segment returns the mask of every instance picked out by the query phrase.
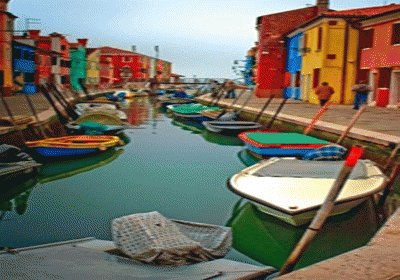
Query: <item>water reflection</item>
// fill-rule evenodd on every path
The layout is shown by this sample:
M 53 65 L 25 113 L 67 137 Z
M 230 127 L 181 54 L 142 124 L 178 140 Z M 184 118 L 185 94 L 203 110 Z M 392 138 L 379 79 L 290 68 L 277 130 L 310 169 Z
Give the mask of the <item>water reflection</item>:
M 248 153 L 248 149 L 243 149 L 239 151 L 237 155 L 240 161 L 247 167 L 251 166 L 259 162 L 261 160 Z
M 65 178 L 72 176 L 98 168 L 107 164 L 115 160 L 119 155 L 123 153 L 122 149 L 115 150 L 114 148 L 103 153 L 98 154 L 93 156 L 84 158 L 52 163 L 43 165 L 40 171 L 39 175 L 39 179 L 40 183 L 45 183 Z
M 227 223 L 227 225 L 232 227 L 233 237 L 233 247 L 240 252 L 261 263 L 278 268 L 282 266 L 291 252 L 295 245 L 303 234 L 307 226 L 299 227 L 294 227 L 275 218 L 258 211 L 254 205 L 247 201 L 241 206 L 242 199 L 234 206 L 233 215 Z M 345 214 L 330 217 L 320 233 L 316 237 L 301 259 L 296 268 L 303 267 L 340 254 L 365 245 L 372 237 L 378 229 L 378 225 L 371 201 L 368 200 Z
M 135 98 L 129 99 L 125 110 L 128 116 L 128 121 L 131 125 L 135 126 L 139 126 L 148 122 L 150 118 L 150 107 L 149 99 L 146 97 L 137 97 Z
M 14 185 L 11 187 L 6 188 L 2 188 L 0 192 L 0 220 L 5 219 L 7 212 L 15 211 L 18 215 L 23 215 L 26 211 L 28 205 L 28 201 L 33 188 L 35 187 L 38 181 L 37 178 L 32 178 L 19 185 Z

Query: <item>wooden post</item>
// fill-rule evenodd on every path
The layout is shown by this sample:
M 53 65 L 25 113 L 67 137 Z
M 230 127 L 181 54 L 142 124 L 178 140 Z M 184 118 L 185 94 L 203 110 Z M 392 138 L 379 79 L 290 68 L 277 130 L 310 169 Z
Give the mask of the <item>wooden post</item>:
M 349 132 L 361 115 L 366 109 L 366 105 L 363 105 L 356 113 L 353 117 L 351 121 L 347 127 L 342 133 L 338 140 L 337 140 L 336 144 L 341 144 L 342 142 Z
M 320 108 L 320 109 L 314 117 L 308 127 L 304 130 L 304 134 L 308 134 L 312 129 L 320 118 L 321 118 L 323 114 L 327 111 L 328 107 L 331 103 L 328 101 L 324 106 Z
M 14 127 L 17 127 L 15 120 L 12 114 L 12 112 L 5 99 L 3 93 L 3 89 L 0 89 L 0 94 L 2 102 L 5 108 L 10 119 L 11 123 Z M 23 135 L 22 131 L 19 129 L 17 129 L 19 135 L 23 143 L 27 142 L 26 141 L 25 137 Z
M 54 102 L 51 98 L 46 88 L 42 85 L 41 84 L 38 88 L 40 92 L 41 92 L 51 105 L 55 111 L 59 119 L 62 124 L 66 124 L 68 122 L 68 118 L 65 117 L 58 108 Z
M 387 197 L 391 190 L 394 182 L 400 171 L 400 163 L 397 163 L 393 168 L 385 187 L 385 188 L 381 196 L 377 205 L 381 210 L 387 198 Z
M 30 108 L 39 127 L 40 132 L 43 138 L 47 138 L 47 136 L 44 129 L 43 128 L 40 120 L 37 113 L 36 109 L 35 109 L 31 99 L 29 98 L 31 97 L 26 94 L 25 93 L 25 97 Z
M 305 251 L 316 235 L 320 230 L 333 209 L 335 201 L 341 190 L 345 184 L 352 170 L 363 153 L 363 149 L 359 147 L 353 147 L 350 152 L 337 178 L 331 188 L 324 202 L 314 218 L 306 231 L 292 252 L 284 265 L 280 271 L 279 276 L 286 274 L 292 271 L 295 266 L 298 262 Z
M 276 111 L 272 118 L 271 119 L 266 127 L 268 129 L 270 129 L 272 126 L 275 120 L 282 109 L 286 103 L 288 99 L 283 99 Z
M 383 171 L 385 172 L 389 169 L 393 162 L 400 148 L 400 143 L 397 143 L 397 144 L 393 150 L 391 154 L 387 160 L 385 165 L 383 167 Z

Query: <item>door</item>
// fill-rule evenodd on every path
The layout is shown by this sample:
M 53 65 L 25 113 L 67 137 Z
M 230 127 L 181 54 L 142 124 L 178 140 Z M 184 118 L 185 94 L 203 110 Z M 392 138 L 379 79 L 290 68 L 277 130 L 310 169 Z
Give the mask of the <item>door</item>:
M 301 75 L 301 80 L 300 84 L 301 92 L 301 99 L 305 101 L 309 101 L 311 86 L 311 75 L 309 74 L 303 74 L 305 75 Z
M 373 102 L 375 101 L 376 91 L 378 87 L 378 81 L 379 75 L 378 77 L 378 72 L 370 72 L 370 80 L 369 78 L 370 85 L 372 89 L 372 91 L 368 96 L 368 104 Z
M 391 106 L 397 106 L 400 100 L 400 71 L 393 71 L 391 75 L 390 91 L 389 104 Z

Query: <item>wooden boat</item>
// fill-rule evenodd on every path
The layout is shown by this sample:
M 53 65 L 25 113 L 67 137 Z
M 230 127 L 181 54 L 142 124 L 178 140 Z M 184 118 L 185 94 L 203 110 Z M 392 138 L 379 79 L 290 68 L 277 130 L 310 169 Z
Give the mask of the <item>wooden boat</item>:
M 237 135 L 237 134 L 247 130 L 254 130 L 259 129 L 263 127 L 258 121 L 259 121 L 262 115 L 272 100 L 273 96 L 268 99 L 254 120 L 255 121 L 223 121 L 219 120 L 209 121 L 205 121 L 203 124 L 207 130 L 217 133 L 225 134 L 230 135 Z M 272 123 L 283 107 L 287 99 L 283 99 L 283 100 L 275 113 L 267 127 L 270 128 L 272 125 Z
M 126 130 L 127 126 L 119 125 L 105 125 L 97 122 L 89 121 L 85 121 L 87 122 L 82 122 L 79 124 L 71 123 L 65 124 L 68 135 L 115 135 L 121 133 L 125 128 Z
M 34 176 L 37 174 L 38 168 L 41 165 L 31 158 L 31 156 L 23 152 L 18 148 L 14 146 L 10 145 L 2 144 L 0 147 L 0 188 L 5 188 L 9 186 L 21 184 L 25 180 Z
M 33 117 L 21 115 L 16 115 L 18 116 L 13 116 L 13 120 L 9 117 L 0 117 L 0 126 L 7 126 L 20 125 L 28 124 L 34 121 Z
M 195 103 L 197 104 L 189 104 L 169 106 L 168 107 L 172 112 L 175 117 L 187 119 L 195 121 L 200 121 L 198 122 L 209 120 L 209 118 L 205 116 L 204 116 L 200 113 L 205 110 L 218 110 L 221 108 L 217 106 L 206 106 L 201 104 Z
M 298 133 L 264 132 L 260 131 L 241 132 L 238 136 L 245 144 L 248 150 L 259 157 L 288 156 L 301 157 L 311 151 L 322 147 L 323 146 L 330 144 L 330 142 L 306 135 Z
M 106 125 L 120 125 L 124 124 L 124 123 L 117 114 L 107 111 L 102 111 L 98 110 L 100 111 L 94 111 L 86 112 L 83 114 L 76 120 L 74 121 L 78 124 L 80 124 L 83 122 L 92 121 L 100 123 Z
M 26 142 L 27 146 L 32 149 L 38 154 L 43 157 L 53 158 L 58 157 L 78 156 L 92 154 L 103 151 L 116 146 L 122 144 L 120 138 L 116 136 L 99 136 L 79 135 L 77 136 L 70 136 L 44 139 L 44 140 Z
M 310 222 L 324 201 L 342 166 L 344 161 L 306 161 L 293 158 L 272 158 L 272 159 L 260 162 L 237 173 L 228 180 L 228 187 L 235 193 L 256 203 L 259 210 L 276 217 L 290 224 L 297 226 Z M 331 216 L 344 213 L 363 202 L 370 196 L 379 192 L 385 187 L 386 177 L 378 167 L 370 160 L 360 160 L 354 169 L 340 194 L 336 200 L 336 204 Z
M 182 105 L 183 104 L 188 104 L 196 102 L 192 99 L 194 98 L 180 98 L 172 97 L 174 96 L 170 94 L 168 95 L 163 95 L 158 97 L 157 99 L 161 105 L 165 107 L 169 105 L 178 104 Z
M 117 106 L 115 104 L 97 103 L 93 102 L 89 103 L 90 102 L 85 102 L 83 103 L 79 103 L 75 105 L 76 109 L 75 111 L 80 115 L 87 111 L 94 110 L 117 110 Z

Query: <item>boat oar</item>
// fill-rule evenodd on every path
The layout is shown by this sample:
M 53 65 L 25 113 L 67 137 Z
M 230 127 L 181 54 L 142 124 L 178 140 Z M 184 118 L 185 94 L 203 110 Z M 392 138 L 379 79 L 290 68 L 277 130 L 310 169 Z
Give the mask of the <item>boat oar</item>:
M 366 109 L 366 105 L 363 105 L 356 113 L 353 117 L 351 121 L 347 127 L 342 133 L 338 140 L 337 140 L 336 144 L 341 144 L 342 142 L 349 132 L 361 115 Z
M 217 119 L 227 112 L 228 109 L 233 107 L 243 94 L 245 91 L 245 89 L 244 89 L 242 90 L 241 90 L 237 97 L 233 101 L 229 106 L 228 104 L 228 108 L 225 108 L 218 111 L 203 111 L 202 114 L 204 113 L 204 115 L 213 119 Z M 233 119 L 236 116 L 232 116 Z
M 209 103 L 207 104 L 211 106 L 216 99 L 222 95 L 223 95 L 222 91 L 223 89 L 222 85 L 220 85 L 214 97 L 210 96 L 212 97 Z
M 356 164 L 363 153 L 363 149 L 360 147 L 353 147 L 350 152 L 337 178 L 333 184 L 321 207 L 314 218 L 306 231 L 292 252 L 284 265 L 281 269 L 279 275 L 280 276 L 291 272 L 300 259 L 303 254 L 314 238 L 320 230 L 334 207 L 335 201 L 346 182 L 351 172 Z
M 383 167 L 383 171 L 385 172 L 389 169 L 393 162 L 400 148 L 400 141 L 395 147 L 388 158 L 385 165 Z
M 279 114 L 286 103 L 288 99 L 286 99 L 284 98 L 277 109 L 275 113 L 271 119 L 266 127 L 266 129 L 270 129 L 272 126 L 278 115 Z
M 310 124 L 308 125 L 304 131 L 304 134 L 308 134 L 310 132 L 317 122 L 327 110 L 329 105 L 332 103 L 328 102 L 324 105 L 324 106 L 320 108 L 320 109 L 312 120 Z
M 378 209 L 380 209 L 381 213 L 383 213 L 382 208 L 385 202 L 388 195 L 392 189 L 392 187 L 400 171 L 400 163 L 396 163 L 398 164 L 395 164 L 392 170 L 388 180 L 381 196 L 377 204 Z
M 249 103 L 252 98 L 253 92 L 250 92 L 249 96 L 246 99 L 238 111 L 234 112 L 236 113 L 236 116 L 240 116 L 240 113 L 244 110 L 245 106 Z

